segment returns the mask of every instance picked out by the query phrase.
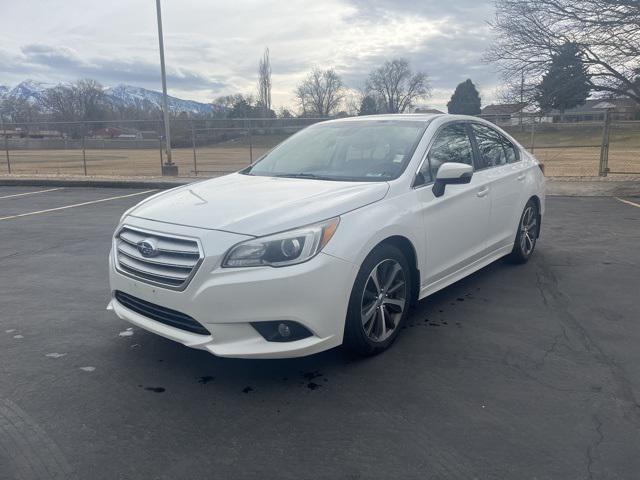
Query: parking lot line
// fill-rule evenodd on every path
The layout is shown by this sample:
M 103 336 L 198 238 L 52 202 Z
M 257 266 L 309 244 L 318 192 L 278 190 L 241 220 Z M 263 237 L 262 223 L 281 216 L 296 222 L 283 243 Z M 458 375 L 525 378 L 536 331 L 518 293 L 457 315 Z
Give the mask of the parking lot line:
M 48 189 L 22 193 L 9 195 L 1 196 L 0 195 L 0 200 L 10 198 L 23 196 L 43 193 L 61 190 L 64 188 L 62 187 L 57 187 L 59 188 L 54 188 Z
M 111 197 L 101 199 L 92 201 L 69 205 L 65 206 L 42 210 L 30 212 L 3 217 L 0 217 L 0 221 L 12 219 L 22 217 L 35 215 L 42 214 L 73 208 L 94 204 L 120 199 L 152 193 L 158 190 L 157 189 L 149 190 L 130 194 Z
M 619 198 L 620 197 L 613 197 L 615 198 L 619 201 L 623 203 L 628 204 L 635 207 L 640 208 L 640 204 L 627 200 Z

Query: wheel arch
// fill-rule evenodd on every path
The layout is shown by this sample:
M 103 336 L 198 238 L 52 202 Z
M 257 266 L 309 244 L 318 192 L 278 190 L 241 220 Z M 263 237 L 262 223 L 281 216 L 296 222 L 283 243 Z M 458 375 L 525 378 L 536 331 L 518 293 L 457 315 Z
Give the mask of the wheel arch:
M 394 246 L 403 252 L 411 268 L 411 278 L 412 282 L 411 303 L 413 305 L 417 303 L 420 289 L 420 271 L 418 267 L 418 259 L 415 247 L 411 241 L 407 237 L 400 235 L 394 235 L 384 239 L 377 244 L 374 249 L 381 245 L 385 244 Z

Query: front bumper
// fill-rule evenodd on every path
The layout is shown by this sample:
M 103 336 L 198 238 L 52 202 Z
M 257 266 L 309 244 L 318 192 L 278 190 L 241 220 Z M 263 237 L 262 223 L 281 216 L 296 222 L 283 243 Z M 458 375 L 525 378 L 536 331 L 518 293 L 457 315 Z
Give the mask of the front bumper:
M 113 251 L 109 258 L 110 284 L 112 293 L 119 290 L 151 303 L 181 312 L 200 322 L 211 335 L 199 335 L 152 320 L 125 307 L 113 295 L 108 307 L 120 318 L 147 330 L 190 347 L 206 350 L 217 356 L 251 358 L 280 358 L 304 356 L 341 345 L 349 297 L 357 271 L 356 265 L 323 253 L 305 263 L 281 268 L 259 267 L 229 269 L 220 268 L 221 259 L 229 247 L 247 237 L 221 232 L 188 229 L 190 235 L 200 237 L 206 257 L 184 291 L 175 291 L 152 285 L 122 274 L 114 268 Z M 312 332 L 312 336 L 291 342 L 268 342 L 251 326 L 250 322 L 288 320 L 300 323 Z M 136 219 L 136 226 L 168 233 L 186 233 L 185 228 Z

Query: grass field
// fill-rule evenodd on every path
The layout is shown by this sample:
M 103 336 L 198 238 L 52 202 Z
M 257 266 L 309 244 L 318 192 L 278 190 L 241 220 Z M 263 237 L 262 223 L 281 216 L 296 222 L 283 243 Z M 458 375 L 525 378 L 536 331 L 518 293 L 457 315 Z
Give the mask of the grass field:
M 532 147 L 535 156 L 545 163 L 547 176 L 598 176 L 603 129 L 602 125 L 596 124 L 544 124 L 535 126 L 533 140 L 531 133 L 531 126 L 515 127 L 506 128 L 508 132 L 512 135 L 524 146 L 531 151 Z M 640 121 L 612 124 L 609 139 L 609 157 L 608 166 L 611 172 L 640 173 Z
M 534 139 L 534 154 L 545 164 L 547 176 L 598 176 L 602 127 L 598 125 L 574 125 L 537 126 Z M 239 170 L 258 158 L 286 138 L 286 135 L 264 135 L 252 137 L 250 146 L 248 137 L 208 146 L 197 146 L 195 164 L 193 148 L 173 148 L 173 160 L 178 166 L 180 176 L 195 176 L 197 170 L 199 176 L 215 176 Z M 85 150 L 87 175 L 148 176 L 161 174 L 161 155 L 159 149 L 102 149 L 98 150 Z M 12 174 L 84 174 L 83 150 L 14 150 L 9 152 Z M 609 154 L 609 169 L 613 172 L 640 173 L 640 123 L 612 125 Z M 531 148 L 531 126 L 509 128 L 510 133 L 526 147 Z M 0 173 L 8 173 L 6 159 L 0 156 Z

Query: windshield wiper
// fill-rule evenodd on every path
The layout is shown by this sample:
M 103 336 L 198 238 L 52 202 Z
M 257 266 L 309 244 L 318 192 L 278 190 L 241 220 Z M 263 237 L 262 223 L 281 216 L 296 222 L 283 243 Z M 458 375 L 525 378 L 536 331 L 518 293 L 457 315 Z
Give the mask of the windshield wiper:
M 278 174 L 274 175 L 275 177 L 284 178 L 299 178 L 320 179 L 325 180 L 330 179 L 329 177 L 325 177 L 317 175 L 312 173 L 300 172 L 301 173 L 296 173 Z

